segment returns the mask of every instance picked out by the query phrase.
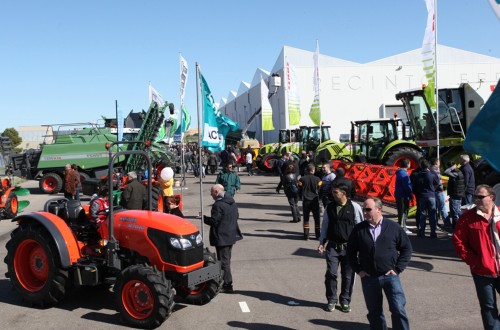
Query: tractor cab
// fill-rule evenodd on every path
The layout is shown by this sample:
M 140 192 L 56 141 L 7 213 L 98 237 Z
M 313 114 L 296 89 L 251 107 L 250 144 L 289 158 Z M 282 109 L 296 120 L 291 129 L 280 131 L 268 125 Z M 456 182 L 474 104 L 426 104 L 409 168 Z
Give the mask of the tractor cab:
M 351 140 L 353 147 L 353 155 L 362 155 L 369 163 L 377 163 L 380 159 L 386 149 L 392 142 L 400 140 L 409 140 L 411 134 L 407 134 L 406 126 L 401 119 L 395 118 L 393 119 L 385 119 L 367 120 L 351 122 Z
M 425 96 L 425 89 L 419 89 L 401 92 L 396 95 L 396 99 L 402 101 L 406 113 L 409 120 L 409 124 L 415 133 L 415 139 L 418 145 L 422 147 L 431 147 L 437 145 L 438 124 L 439 122 L 439 145 L 444 147 L 451 146 L 462 145 L 466 135 L 467 129 L 484 104 L 482 97 L 467 83 L 462 83 L 459 87 L 438 89 L 438 107 L 431 107 Z
M 302 150 L 307 151 L 315 151 L 322 142 L 330 140 L 330 135 L 329 130 L 330 126 L 301 126 L 299 131 L 300 135 L 300 141 L 302 144 Z

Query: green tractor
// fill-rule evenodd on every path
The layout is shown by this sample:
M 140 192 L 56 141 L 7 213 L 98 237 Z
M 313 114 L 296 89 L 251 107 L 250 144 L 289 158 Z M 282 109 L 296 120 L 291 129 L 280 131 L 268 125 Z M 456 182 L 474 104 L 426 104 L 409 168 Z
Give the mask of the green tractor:
M 332 141 L 330 138 L 329 130 L 330 126 L 300 126 L 299 128 L 291 130 L 280 130 L 280 143 L 273 145 L 273 149 L 272 152 L 265 154 L 261 159 L 260 168 L 267 171 L 271 171 L 276 160 L 286 153 L 290 152 L 297 158 L 299 158 L 302 151 L 315 151 L 318 149 L 326 149 L 335 154 L 335 158 L 347 157 L 351 154 L 343 143 Z M 266 151 L 265 147 L 270 145 L 267 145 L 260 149 Z
M 264 144 L 259 150 L 256 160 L 257 166 L 263 171 L 269 172 L 273 170 L 274 163 L 276 159 L 280 158 L 279 150 L 283 144 L 291 143 L 297 141 L 297 129 L 283 129 L 279 131 L 279 141 L 274 143 Z
M 459 87 L 438 89 L 438 110 L 431 108 L 425 97 L 424 88 L 397 93 L 396 99 L 402 101 L 411 126 L 415 134 L 415 143 L 424 150 L 426 157 L 436 157 L 438 153 L 443 168 L 448 161 L 458 162 L 460 154 L 467 154 L 463 147 L 468 128 L 481 109 L 484 104 L 483 98 L 467 83 L 462 83 Z M 491 186 L 500 194 L 500 173 L 496 171 L 485 161 L 481 159 L 479 155 L 472 155 L 475 172 L 476 184 L 487 184 Z
M 405 125 L 401 119 L 395 118 L 391 119 L 384 119 L 366 120 L 351 122 L 351 142 L 347 146 L 343 144 L 330 141 L 317 148 L 315 155 L 315 164 L 319 165 L 332 159 L 341 159 L 347 161 L 353 161 L 366 163 L 379 164 L 390 166 L 398 166 L 401 159 L 406 158 L 410 159 L 411 164 L 411 168 L 416 168 L 418 160 L 422 155 L 421 149 L 416 144 L 413 140 L 412 130 Z

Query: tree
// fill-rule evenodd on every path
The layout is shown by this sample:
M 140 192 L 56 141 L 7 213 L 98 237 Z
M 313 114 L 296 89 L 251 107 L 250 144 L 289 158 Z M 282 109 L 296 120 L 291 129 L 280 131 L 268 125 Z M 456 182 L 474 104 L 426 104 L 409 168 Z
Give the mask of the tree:
M 0 136 L 9 137 L 9 140 L 10 138 L 12 149 L 16 152 L 22 152 L 21 148 L 16 148 L 22 143 L 22 139 L 19 135 L 18 131 L 14 128 L 6 128 L 2 134 Z

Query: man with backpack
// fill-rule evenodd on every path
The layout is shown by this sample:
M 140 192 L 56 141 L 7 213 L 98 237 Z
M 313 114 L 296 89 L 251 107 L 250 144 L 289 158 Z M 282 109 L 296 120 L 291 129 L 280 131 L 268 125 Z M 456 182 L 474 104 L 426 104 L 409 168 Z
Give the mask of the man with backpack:
M 338 310 L 347 313 L 351 311 L 350 303 L 351 299 L 355 273 L 349 263 L 346 250 L 348 239 L 355 225 L 363 220 L 363 212 L 360 205 L 350 200 L 347 194 L 348 187 L 342 184 L 333 186 L 332 192 L 334 200 L 328 204 L 323 215 L 323 222 L 321 228 L 320 243 L 318 249 L 320 254 L 326 253 L 327 270 L 325 276 L 325 282 L 327 303 L 326 310 L 330 312 L 336 308 L 335 305 L 339 302 Z M 337 296 L 337 282 L 339 265 L 341 269 L 341 291 L 339 296 Z

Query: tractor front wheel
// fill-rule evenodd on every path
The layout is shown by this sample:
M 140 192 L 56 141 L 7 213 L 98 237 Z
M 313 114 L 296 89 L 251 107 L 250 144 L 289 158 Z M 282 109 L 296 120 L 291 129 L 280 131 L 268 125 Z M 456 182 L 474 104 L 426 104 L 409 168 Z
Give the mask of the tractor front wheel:
M 6 243 L 7 255 L 5 259 L 8 269 L 6 277 L 10 278 L 14 289 L 21 295 L 23 299 L 37 306 L 42 307 L 54 305 L 64 298 L 66 291 L 66 285 L 68 281 L 68 271 L 61 269 L 56 247 L 51 236 L 41 225 L 34 222 L 27 221 L 20 224 L 20 226 L 12 232 L 10 241 Z
M 5 214 L 6 218 L 10 219 L 15 217 L 17 215 L 18 211 L 18 199 L 16 194 L 11 191 L 8 196 L 7 199 L 5 207 Z
M 182 287 L 177 288 L 177 293 L 186 300 L 187 303 L 198 305 L 202 305 L 209 302 L 220 292 L 223 282 L 222 276 L 218 279 L 210 280 L 206 282 L 201 283 L 193 288 L 186 287 Z M 207 248 L 204 252 L 204 266 L 212 265 L 216 263 L 216 257 L 215 253 L 211 253 Z
M 166 279 L 160 271 L 150 266 L 144 265 L 133 265 L 123 270 L 115 286 L 115 291 L 118 302 L 118 309 L 123 320 L 134 327 L 151 329 L 160 326 L 171 314 L 174 303 L 174 293 L 170 281 Z
M 412 148 L 406 147 L 401 147 L 403 148 L 398 148 L 394 150 L 390 150 L 387 154 L 387 156 L 384 161 L 384 165 L 390 166 L 394 166 L 398 167 L 401 165 L 401 161 L 406 158 L 410 160 L 410 169 L 416 169 L 418 166 L 418 162 L 422 155 L 416 150 Z

